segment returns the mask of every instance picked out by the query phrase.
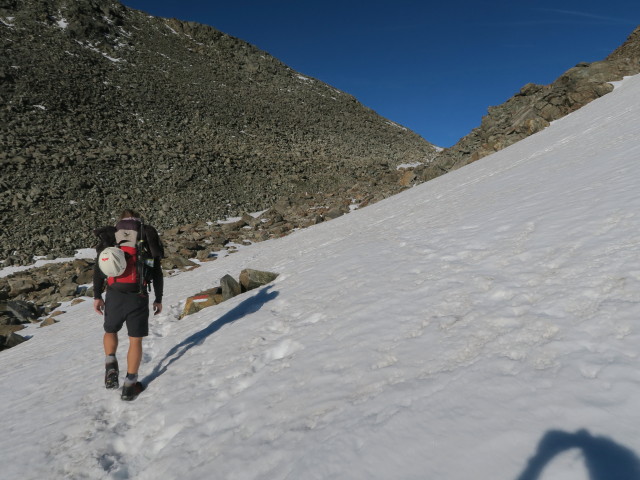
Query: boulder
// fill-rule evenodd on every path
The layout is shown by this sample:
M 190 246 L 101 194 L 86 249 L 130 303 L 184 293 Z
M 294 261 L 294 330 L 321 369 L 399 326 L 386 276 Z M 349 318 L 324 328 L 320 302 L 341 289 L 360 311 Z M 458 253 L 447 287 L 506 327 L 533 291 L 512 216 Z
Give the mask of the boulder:
M 6 313 L 0 314 L 0 326 L 8 326 L 21 325 L 22 323 L 19 319 L 9 312 L 4 312 Z
M 65 312 L 62 312 L 58 313 L 53 311 L 55 310 L 61 306 L 61 304 L 57 302 L 55 302 L 48 305 L 43 308 L 43 314 L 46 315 L 50 315 L 52 316 L 61 314 Z
M 243 213 L 241 220 L 246 224 L 243 226 L 248 226 L 254 228 L 260 224 L 260 220 L 257 219 L 247 213 Z
M 399 184 L 404 187 L 408 187 L 412 185 L 415 180 L 417 179 L 417 175 L 411 170 L 406 170 L 402 175 L 399 180 Z
M 59 286 L 59 292 L 62 297 L 71 297 L 75 296 L 78 289 L 78 285 L 71 280 L 67 280 Z
M 0 325 L 0 337 L 5 337 L 10 335 L 25 328 L 24 325 Z
M 238 295 L 241 293 L 241 287 L 239 283 L 230 275 L 225 275 L 220 281 L 223 300 L 225 301 Z
M 184 318 L 185 316 L 193 314 L 207 307 L 215 305 L 223 301 L 222 292 L 220 287 L 215 287 L 215 288 L 204 291 L 188 298 L 180 318 Z
M 196 259 L 203 262 L 207 262 L 215 260 L 217 256 L 213 254 L 208 250 L 200 250 L 196 255 Z
M 91 284 L 93 281 L 93 267 L 88 267 L 79 271 L 77 275 L 76 282 L 76 283 L 80 285 L 84 285 Z
M 9 290 L 10 288 L 9 295 L 12 297 L 31 292 L 37 289 L 36 282 L 30 278 L 23 278 L 11 279 L 8 280 Z
M 244 291 L 248 291 L 270 283 L 278 277 L 278 273 L 275 273 L 250 269 L 246 269 L 241 272 L 240 277 L 240 283 Z
M 197 266 L 197 264 L 182 256 L 178 255 L 173 255 L 169 257 L 162 260 L 162 265 L 163 269 L 169 270 L 176 269 L 180 269 L 190 267 Z
M 39 313 L 35 305 L 31 303 L 25 301 L 19 300 L 15 300 L 7 302 L 7 309 L 22 323 L 28 323 L 38 321 Z
M 345 214 L 346 213 L 345 209 L 338 207 L 334 207 L 324 213 L 324 217 L 328 219 L 334 219 L 339 217 Z
M 52 325 L 59 322 L 56 320 L 52 317 L 49 317 L 41 322 L 40 324 L 40 328 Z
M 11 333 L 5 336 L 0 336 L 0 350 L 11 348 L 22 343 L 28 340 L 24 337 L 15 333 Z

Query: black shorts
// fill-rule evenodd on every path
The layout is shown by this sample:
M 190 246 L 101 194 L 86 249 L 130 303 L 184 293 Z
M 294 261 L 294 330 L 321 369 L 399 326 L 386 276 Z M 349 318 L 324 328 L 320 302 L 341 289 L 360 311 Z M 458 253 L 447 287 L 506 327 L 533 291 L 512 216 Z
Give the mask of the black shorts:
M 125 293 L 111 289 L 107 289 L 104 314 L 104 330 L 108 333 L 118 333 L 126 321 L 128 335 L 131 337 L 143 337 L 148 336 L 149 314 L 149 301 L 148 296 L 135 293 Z

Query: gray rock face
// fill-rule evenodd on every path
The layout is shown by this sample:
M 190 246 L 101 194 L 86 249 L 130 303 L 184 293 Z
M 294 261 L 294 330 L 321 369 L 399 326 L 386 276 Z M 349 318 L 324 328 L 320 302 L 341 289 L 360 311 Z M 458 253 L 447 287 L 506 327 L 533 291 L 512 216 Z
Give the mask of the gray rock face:
M 435 149 L 421 137 L 382 118 L 350 96 L 322 82 L 302 76 L 263 51 L 212 28 L 194 23 L 152 17 L 108 0 L 6 0 L 0 3 L 0 17 L 13 19 L 0 25 L 0 213 L 0 259 L 17 264 L 29 263 L 33 254 L 62 256 L 92 243 L 91 228 L 112 222 L 112 216 L 124 206 L 134 206 L 158 229 L 269 208 L 279 197 L 306 192 L 331 192 L 385 176 L 399 163 L 432 159 Z

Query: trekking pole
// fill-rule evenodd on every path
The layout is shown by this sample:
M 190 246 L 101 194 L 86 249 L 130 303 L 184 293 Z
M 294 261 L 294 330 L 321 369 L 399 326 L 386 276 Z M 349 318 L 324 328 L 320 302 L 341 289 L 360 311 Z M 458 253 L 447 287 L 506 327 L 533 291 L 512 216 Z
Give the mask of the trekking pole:
M 138 281 L 139 289 L 140 293 L 144 293 L 145 288 L 145 261 L 143 257 L 145 229 L 143 220 L 140 217 L 140 232 L 138 240 L 136 244 L 137 256 L 137 261 Z

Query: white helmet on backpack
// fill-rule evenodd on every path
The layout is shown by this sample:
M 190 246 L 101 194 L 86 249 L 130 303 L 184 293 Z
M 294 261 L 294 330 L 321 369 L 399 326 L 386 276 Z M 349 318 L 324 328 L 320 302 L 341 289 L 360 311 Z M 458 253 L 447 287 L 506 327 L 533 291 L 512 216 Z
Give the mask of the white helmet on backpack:
M 101 252 L 98 258 L 99 269 L 108 277 L 116 277 L 122 275 L 126 268 L 127 264 L 125 252 L 119 248 L 115 247 L 108 247 Z

